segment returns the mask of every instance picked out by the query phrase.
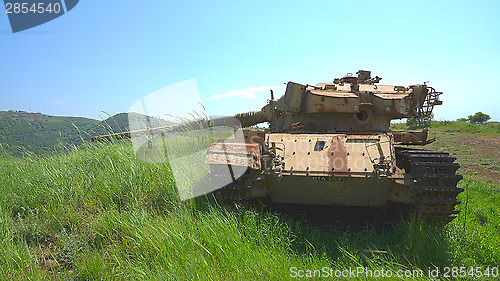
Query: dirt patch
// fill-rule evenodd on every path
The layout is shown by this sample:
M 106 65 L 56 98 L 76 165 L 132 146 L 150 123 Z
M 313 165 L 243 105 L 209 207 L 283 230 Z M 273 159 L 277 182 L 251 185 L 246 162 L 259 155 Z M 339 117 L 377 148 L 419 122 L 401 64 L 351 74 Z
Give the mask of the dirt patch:
M 500 147 L 500 137 L 498 136 L 476 136 L 472 135 L 467 138 L 463 139 L 462 138 L 461 144 L 465 146 L 475 146 L 473 147 L 479 146 L 484 148 L 495 149 Z M 493 152 L 500 153 L 497 151 L 491 151 Z
M 452 153 L 458 157 L 458 160 L 461 164 L 463 169 L 470 172 L 472 176 L 482 180 L 491 181 L 495 184 L 500 184 L 500 137 L 496 136 L 479 136 L 469 135 L 468 137 L 462 138 L 458 144 L 460 149 Z

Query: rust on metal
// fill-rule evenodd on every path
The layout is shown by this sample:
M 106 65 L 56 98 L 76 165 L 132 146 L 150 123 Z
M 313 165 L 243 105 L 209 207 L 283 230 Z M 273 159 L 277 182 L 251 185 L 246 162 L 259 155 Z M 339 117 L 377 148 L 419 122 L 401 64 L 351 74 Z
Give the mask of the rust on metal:
M 245 129 L 243 131 L 244 139 L 246 143 L 255 143 L 264 144 L 266 131 L 259 130 Z
M 248 143 L 232 142 L 227 140 L 225 141 L 220 141 L 213 143 L 207 152 L 205 163 L 215 165 L 219 164 L 224 164 L 236 166 L 248 166 L 256 169 L 260 168 L 261 163 L 261 156 L 259 144 L 255 143 L 252 144 Z
M 345 145 L 345 137 L 340 136 L 336 136 L 331 140 L 331 144 L 329 148 L 326 152 L 328 160 L 328 167 L 329 171 L 336 173 L 341 172 L 348 172 L 348 166 L 347 151 Z
M 358 96 L 352 93 L 339 93 L 339 92 L 323 91 L 313 90 L 309 92 L 311 93 L 311 94 L 319 96 L 335 98 L 358 98 Z
M 400 145 L 423 145 L 431 143 L 435 141 L 435 139 L 427 139 L 428 135 L 428 130 L 426 129 L 422 129 L 424 130 L 407 131 L 399 132 L 392 132 L 394 143 Z
M 289 131 L 293 131 L 302 129 L 304 127 L 302 123 L 301 122 L 297 122 L 290 125 L 292 126 L 289 127 Z
M 387 100 L 400 100 L 409 95 L 407 94 L 374 94 L 374 96 Z
M 229 154 L 233 153 L 242 154 L 245 152 L 250 155 L 251 154 L 255 154 L 260 152 L 258 144 L 240 143 L 225 142 L 219 141 L 221 142 L 217 142 L 213 143 L 209 149 L 209 152 L 225 153 L 229 153 Z

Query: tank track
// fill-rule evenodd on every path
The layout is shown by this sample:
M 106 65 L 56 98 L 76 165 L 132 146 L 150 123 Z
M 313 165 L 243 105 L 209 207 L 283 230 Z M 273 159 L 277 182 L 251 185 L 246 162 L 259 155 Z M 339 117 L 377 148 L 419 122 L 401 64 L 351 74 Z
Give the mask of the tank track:
M 462 202 L 456 198 L 458 194 L 464 191 L 463 187 L 458 189 L 457 184 L 463 177 L 462 175 L 457 175 L 456 172 L 460 165 L 454 162 L 456 158 L 447 152 L 411 149 L 396 147 L 396 153 L 397 163 L 399 167 L 405 169 L 406 174 L 411 174 L 415 182 L 414 189 L 416 196 L 416 200 L 412 210 L 418 215 L 426 219 L 442 221 L 446 223 L 453 220 L 459 212 L 455 210 L 455 206 Z

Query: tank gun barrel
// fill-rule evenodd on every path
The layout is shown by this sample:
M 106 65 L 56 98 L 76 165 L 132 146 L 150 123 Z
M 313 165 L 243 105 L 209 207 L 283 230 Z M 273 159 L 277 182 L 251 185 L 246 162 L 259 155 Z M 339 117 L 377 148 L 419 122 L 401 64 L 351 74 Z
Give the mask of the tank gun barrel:
M 203 118 L 187 121 L 177 124 L 166 126 L 126 132 L 111 134 L 96 136 L 91 139 L 93 142 L 104 141 L 108 141 L 114 139 L 129 139 L 133 136 L 148 135 L 156 135 L 164 133 L 203 129 L 213 127 L 219 127 L 223 126 L 230 127 L 239 127 L 243 128 L 253 126 L 268 121 L 261 111 L 252 111 L 250 112 L 237 114 L 232 116 L 215 117 L 207 119 Z

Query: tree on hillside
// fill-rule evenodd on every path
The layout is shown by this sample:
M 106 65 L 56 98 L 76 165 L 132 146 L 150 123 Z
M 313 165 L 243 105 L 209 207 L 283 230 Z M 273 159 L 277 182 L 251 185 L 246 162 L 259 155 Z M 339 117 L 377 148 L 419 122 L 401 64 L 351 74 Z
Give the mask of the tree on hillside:
M 478 112 L 473 115 L 469 115 L 467 119 L 469 122 L 475 124 L 484 123 L 490 119 L 492 118 L 488 115 L 481 112 Z
M 411 129 L 416 129 L 428 127 L 431 125 L 431 121 L 432 121 L 434 117 L 433 113 L 430 114 L 430 115 L 426 117 L 422 117 L 408 118 L 406 122 L 406 125 Z

